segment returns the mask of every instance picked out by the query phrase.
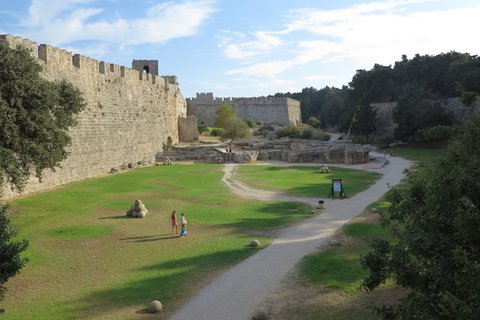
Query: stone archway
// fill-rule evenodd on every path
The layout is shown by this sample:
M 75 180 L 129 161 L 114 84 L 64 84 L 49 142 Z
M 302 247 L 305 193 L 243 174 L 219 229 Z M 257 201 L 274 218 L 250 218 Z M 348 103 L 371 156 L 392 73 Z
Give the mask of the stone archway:
M 143 68 L 143 71 L 146 73 L 150 73 L 150 69 L 149 66 L 145 65 Z

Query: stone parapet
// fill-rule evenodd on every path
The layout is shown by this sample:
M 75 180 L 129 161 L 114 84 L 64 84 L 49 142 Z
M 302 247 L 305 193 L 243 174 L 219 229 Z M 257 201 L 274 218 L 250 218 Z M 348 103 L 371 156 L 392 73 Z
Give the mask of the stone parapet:
M 175 143 L 179 142 L 178 129 L 178 116 L 186 116 L 186 104 L 174 76 L 162 77 L 149 74 L 145 74 L 133 69 L 97 60 L 47 45 L 38 45 L 32 41 L 9 35 L 2 35 L 0 41 L 7 41 L 12 47 L 25 46 L 43 67 L 42 76 L 49 80 L 67 80 L 77 87 L 82 93 L 87 105 L 84 111 L 77 115 L 77 124 L 69 130 L 71 144 L 68 148 L 69 156 L 55 172 L 46 171 L 41 184 L 33 177 L 26 187 L 24 193 L 32 193 L 79 180 L 105 174 L 113 167 L 117 167 L 124 163 L 136 163 L 140 161 L 154 161 L 157 153 L 162 151 L 163 144 L 168 142 Z M 8 198 L 17 194 L 6 188 L 3 195 Z
M 297 124 L 301 123 L 301 119 L 300 102 L 291 98 L 270 96 L 266 97 L 244 98 L 214 98 L 213 93 L 197 93 L 195 98 L 186 98 L 188 115 L 193 115 L 197 117 L 200 124 L 211 126 L 215 126 L 215 118 L 217 109 L 221 104 L 226 103 L 232 106 L 239 117 L 245 120 L 261 121 L 266 124 L 286 125 L 293 124 Z

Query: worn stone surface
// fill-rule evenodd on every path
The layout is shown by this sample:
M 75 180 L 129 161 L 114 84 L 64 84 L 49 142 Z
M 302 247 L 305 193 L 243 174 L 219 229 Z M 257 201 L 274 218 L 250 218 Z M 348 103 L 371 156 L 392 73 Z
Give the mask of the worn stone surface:
M 256 121 L 261 121 L 266 124 L 276 124 L 280 125 L 297 124 L 301 123 L 301 117 L 300 102 L 291 98 L 283 97 L 267 97 L 245 98 L 214 98 L 212 93 L 197 93 L 195 98 L 187 98 L 188 111 L 188 115 L 193 115 L 197 117 L 200 124 L 213 126 L 215 123 L 216 112 L 219 105 L 223 103 L 228 103 L 234 108 L 238 116 L 246 121 L 250 119 Z
M 189 116 L 187 117 L 179 117 L 178 120 L 178 127 L 179 141 L 184 142 L 194 142 L 199 140 L 198 121 L 196 117 L 194 116 Z
M 22 45 L 30 49 L 33 57 L 38 59 L 43 68 L 42 75 L 49 80 L 67 80 L 80 89 L 87 104 L 85 110 L 77 116 L 78 123 L 69 132 L 72 142 L 68 148 L 69 156 L 55 172 L 45 171 L 41 185 L 35 178 L 31 178 L 25 189 L 26 194 L 50 188 L 70 182 L 104 174 L 125 163 L 154 162 L 155 154 L 162 151 L 162 143 L 169 141 L 173 143 L 178 142 L 178 118 L 186 116 L 186 103 L 181 93 L 175 77 L 166 77 L 154 76 L 129 68 L 96 60 L 47 45 L 38 46 L 35 42 L 8 35 L 0 36 L 0 41 L 6 41 L 12 46 Z M 16 195 L 6 186 L 4 196 L 8 198 Z
M 240 163 L 248 163 L 260 160 L 264 161 L 269 160 L 279 160 L 291 162 L 299 162 L 339 163 L 352 164 L 367 163 L 370 161 L 369 152 L 372 146 L 366 145 L 359 145 L 353 144 L 348 140 L 329 142 L 306 140 L 279 140 L 275 141 L 251 141 L 247 143 L 238 142 L 231 154 L 226 153 L 223 148 L 201 145 L 185 147 L 174 147 L 170 150 L 164 153 L 158 154 L 157 161 L 164 161 L 167 157 L 176 161 L 194 160 L 204 161 L 210 163 L 227 163 L 231 162 Z

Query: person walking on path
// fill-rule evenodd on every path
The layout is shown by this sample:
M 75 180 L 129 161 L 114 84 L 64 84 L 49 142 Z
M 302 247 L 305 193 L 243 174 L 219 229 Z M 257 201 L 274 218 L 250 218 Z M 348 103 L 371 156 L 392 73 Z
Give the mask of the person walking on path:
M 172 231 L 172 235 L 174 234 L 174 230 L 175 228 L 175 233 L 178 234 L 178 223 L 176 214 L 176 210 L 173 210 L 171 215 Z
M 181 216 L 181 236 L 187 235 L 187 221 L 184 213 L 182 211 Z

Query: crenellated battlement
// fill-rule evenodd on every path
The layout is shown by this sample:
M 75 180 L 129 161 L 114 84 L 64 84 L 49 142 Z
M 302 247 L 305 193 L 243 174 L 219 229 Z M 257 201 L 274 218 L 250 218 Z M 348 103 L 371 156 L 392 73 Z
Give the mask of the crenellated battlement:
M 35 192 L 74 181 L 105 174 L 112 168 L 124 165 L 154 161 L 156 154 L 163 151 L 163 144 L 179 142 L 179 117 L 186 117 L 186 103 L 181 93 L 175 76 L 159 76 L 151 73 L 152 69 L 141 71 L 104 61 L 101 61 L 62 49 L 9 35 L 0 35 L 0 41 L 6 41 L 11 47 L 24 46 L 42 67 L 41 76 L 48 80 L 67 80 L 81 91 L 86 104 L 85 109 L 76 116 L 77 124 L 69 129 L 71 144 L 68 148 L 69 156 L 54 173 L 46 169 L 41 183 L 32 177 L 25 189 L 25 193 Z M 6 198 L 15 196 L 11 189 L 5 186 L 4 194 Z M 151 61 L 151 66 L 156 65 Z
M 263 123 L 284 125 L 301 123 L 301 119 L 300 102 L 291 98 L 270 96 L 256 97 L 246 98 L 248 97 L 231 97 L 225 98 L 215 97 L 212 92 L 196 93 L 196 98 L 186 98 L 188 115 L 193 115 L 197 117 L 200 123 L 208 125 L 214 125 L 215 119 L 216 111 L 221 104 L 227 103 L 233 106 L 237 113 L 242 119 L 247 120 L 262 121 Z
M 112 81 L 118 78 L 125 78 L 136 79 L 147 83 L 158 84 L 166 87 L 171 86 L 177 86 L 176 76 L 158 76 L 158 64 L 156 70 L 152 73 L 147 73 L 131 68 L 98 60 L 78 54 L 75 54 L 67 50 L 44 44 L 37 45 L 37 42 L 6 34 L 0 36 L 0 41 L 5 41 L 13 47 L 21 46 L 25 47 L 38 62 L 43 65 L 50 65 L 54 64 L 55 68 L 67 70 L 74 70 L 74 68 L 81 70 L 82 73 L 101 74 Z M 154 60 L 148 60 L 153 64 Z M 135 62 L 141 60 L 133 60 Z
M 196 93 L 196 98 L 186 98 L 187 102 L 192 103 L 201 102 L 199 103 L 205 104 L 209 103 L 212 105 L 216 105 L 224 103 L 252 104 L 253 105 L 263 104 L 280 105 L 284 103 L 289 100 L 296 101 L 296 100 L 286 97 L 267 96 L 255 97 L 215 97 L 211 91 L 206 93 Z

